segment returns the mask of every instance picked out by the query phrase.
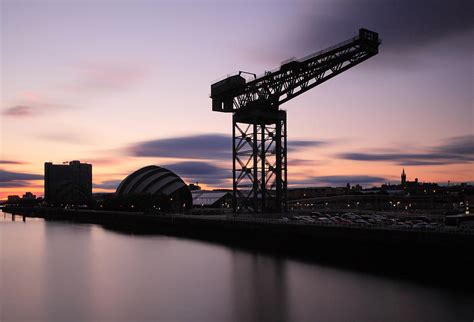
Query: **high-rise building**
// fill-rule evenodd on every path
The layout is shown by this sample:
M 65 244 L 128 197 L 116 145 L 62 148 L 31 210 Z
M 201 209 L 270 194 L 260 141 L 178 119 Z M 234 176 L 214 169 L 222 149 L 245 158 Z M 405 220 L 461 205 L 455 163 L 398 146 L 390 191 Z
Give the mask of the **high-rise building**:
M 50 204 L 73 204 L 75 205 L 86 204 L 92 200 L 92 165 L 84 163 L 80 163 L 80 161 L 70 161 L 72 162 L 60 164 L 54 164 L 50 162 L 45 162 L 44 190 L 44 200 Z

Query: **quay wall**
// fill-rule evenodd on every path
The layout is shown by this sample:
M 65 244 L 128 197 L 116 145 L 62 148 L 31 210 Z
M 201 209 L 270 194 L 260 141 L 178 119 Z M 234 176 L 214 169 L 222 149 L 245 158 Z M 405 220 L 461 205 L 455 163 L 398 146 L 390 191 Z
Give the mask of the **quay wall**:
M 375 227 L 303 224 L 297 223 L 287 223 L 272 219 L 242 218 L 221 215 L 211 216 L 179 215 L 151 215 L 138 212 L 127 212 L 50 208 L 5 207 L 2 211 L 15 214 L 55 220 L 65 220 L 77 222 L 95 223 L 137 232 L 152 233 L 169 233 L 181 235 L 186 235 L 226 237 L 240 237 L 242 242 L 270 241 L 277 248 L 307 247 L 315 246 L 321 251 L 341 246 L 348 250 L 353 245 L 364 246 L 372 248 L 386 249 L 422 250 L 425 254 L 431 250 L 438 252 L 455 252 L 464 257 L 462 251 L 474 251 L 474 233 L 470 231 L 463 231 L 447 229 L 434 230 L 426 229 L 396 229 L 392 227 Z M 467 257 L 474 257 L 472 252 Z

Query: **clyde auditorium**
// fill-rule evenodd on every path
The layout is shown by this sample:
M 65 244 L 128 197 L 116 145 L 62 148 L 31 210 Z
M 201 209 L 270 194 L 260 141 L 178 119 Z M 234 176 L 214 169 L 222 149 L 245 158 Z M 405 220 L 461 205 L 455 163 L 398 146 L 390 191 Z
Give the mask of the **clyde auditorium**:
M 161 197 L 167 197 L 170 203 L 171 207 L 175 209 L 180 208 L 190 209 L 192 206 L 192 195 L 188 187 L 180 177 L 170 170 L 158 166 L 152 165 L 141 168 L 129 175 L 121 182 L 116 191 L 116 196 L 122 196 L 132 194 L 149 194 Z

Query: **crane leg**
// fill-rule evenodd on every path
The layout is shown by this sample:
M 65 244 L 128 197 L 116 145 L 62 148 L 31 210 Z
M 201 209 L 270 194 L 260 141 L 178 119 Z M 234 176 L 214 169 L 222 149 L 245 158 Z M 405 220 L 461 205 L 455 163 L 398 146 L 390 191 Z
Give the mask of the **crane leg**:
M 235 113 L 233 118 L 233 208 L 235 213 L 279 213 L 286 211 L 287 167 L 286 128 L 286 111 L 263 109 L 256 113 L 254 109 L 244 113 Z

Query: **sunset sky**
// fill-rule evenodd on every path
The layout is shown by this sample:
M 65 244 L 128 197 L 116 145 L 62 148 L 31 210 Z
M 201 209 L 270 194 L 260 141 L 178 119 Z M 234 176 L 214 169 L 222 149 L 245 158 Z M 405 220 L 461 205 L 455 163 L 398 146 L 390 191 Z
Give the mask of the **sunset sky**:
M 352 37 L 363 27 L 379 32 L 383 42 L 378 55 L 283 105 L 288 114 L 289 184 L 312 186 L 358 184 L 369 186 L 389 181 L 397 183 L 403 167 L 409 178 L 441 183 L 474 181 L 474 119 L 473 74 L 474 5 L 472 1 L 410 0 L 265 0 L 185 0 L 171 1 L 149 0 L 0 0 L 1 5 L 0 198 L 29 191 L 42 195 L 44 162 L 82 161 L 93 164 L 94 192 L 112 191 L 127 174 L 143 166 L 154 164 L 172 169 L 189 183 L 196 182 L 208 187 L 231 187 L 231 115 L 211 111 L 210 86 L 215 80 L 239 70 L 261 73 L 279 66 L 281 62 L 291 57 L 302 57 Z

